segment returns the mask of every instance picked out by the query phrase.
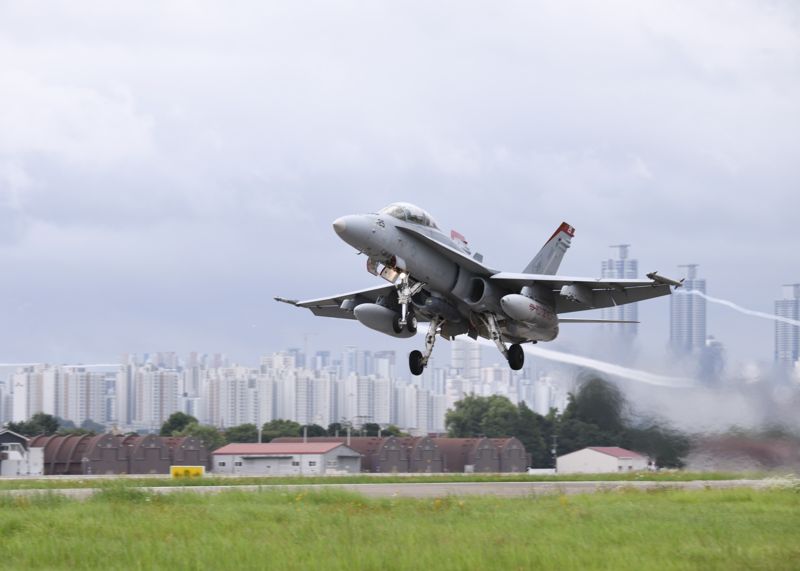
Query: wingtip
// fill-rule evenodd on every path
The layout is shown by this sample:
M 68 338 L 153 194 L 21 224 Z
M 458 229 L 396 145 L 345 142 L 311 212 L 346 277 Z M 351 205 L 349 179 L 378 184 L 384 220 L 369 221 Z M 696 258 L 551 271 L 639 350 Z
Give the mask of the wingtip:
M 275 301 L 288 304 L 295 306 L 297 306 L 298 302 L 298 300 L 293 300 L 280 297 L 277 296 L 273 298 Z

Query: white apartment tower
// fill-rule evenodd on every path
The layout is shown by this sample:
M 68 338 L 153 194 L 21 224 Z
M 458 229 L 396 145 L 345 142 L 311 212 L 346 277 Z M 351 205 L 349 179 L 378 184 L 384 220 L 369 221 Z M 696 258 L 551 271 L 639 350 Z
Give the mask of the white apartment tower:
M 618 258 L 603 260 L 601 266 L 601 277 L 615 279 L 634 279 L 638 277 L 638 260 L 628 258 L 629 244 L 620 244 L 609 247 L 618 249 Z M 602 319 L 628 321 L 636 321 L 638 317 L 638 303 L 633 303 L 612 307 L 602 309 Z M 638 333 L 638 324 L 607 324 L 603 326 L 618 336 L 630 340 Z
M 180 372 L 173 370 L 159 369 L 150 364 L 136 370 L 134 377 L 134 408 L 136 416 L 134 424 L 153 430 L 158 429 L 172 413 L 180 410 L 179 399 L 181 384 Z
M 776 321 L 775 326 L 775 351 L 774 356 L 776 362 L 791 365 L 800 359 L 800 327 L 786 322 Z M 783 287 L 783 299 L 775 300 L 775 315 L 783 318 L 800 321 L 800 284 L 788 284 Z
M 451 368 L 456 376 L 458 375 L 468 382 L 479 383 L 481 374 L 481 346 L 475 341 L 468 341 L 458 339 L 451 341 Z
M 671 313 L 670 326 L 670 344 L 675 352 L 680 354 L 699 353 L 706 345 L 706 300 L 700 296 L 684 293 L 680 291 L 670 297 L 670 309 Z M 706 294 L 706 281 L 697 277 L 697 263 L 680 266 L 687 268 L 687 276 L 683 284 L 683 292 L 697 291 Z

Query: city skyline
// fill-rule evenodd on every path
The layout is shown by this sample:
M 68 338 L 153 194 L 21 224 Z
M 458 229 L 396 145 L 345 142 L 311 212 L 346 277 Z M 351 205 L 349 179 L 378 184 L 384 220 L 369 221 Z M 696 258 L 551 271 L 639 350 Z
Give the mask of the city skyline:
M 174 352 L 157 352 L 140 356 L 126 354 L 117 370 L 93 371 L 85 367 L 42 364 L 17 368 L 7 383 L 0 381 L 0 422 L 27 420 L 40 411 L 80 425 L 89 422 L 124 430 L 157 431 L 174 411 L 193 415 L 202 423 L 224 428 L 249 423 L 260 425 L 278 418 L 325 426 L 338 421 L 358 426 L 367 422 L 396 426 L 420 434 L 444 432 L 444 413 L 467 394 L 507 396 L 514 404 L 524 401 L 533 409 L 544 414 L 553 406 L 564 409 L 567 386 L 556 386 L 545 372 L 529 367 L 518 375 L 496 365 L 484 366 L 474 343 L 459 341 L 452 345 L 454 367 L 433 368 L 420 378 L 400 378 L 394 373 L 395 351 L 370 352 L 353 346 L 317 369 L 318 357 L 330 357 L 330 351 L 319 351 L 312 356 L 292 348 L 261 357 L 258 368 L 233 364 L 221 355 L 191 353 L 183 359 Z

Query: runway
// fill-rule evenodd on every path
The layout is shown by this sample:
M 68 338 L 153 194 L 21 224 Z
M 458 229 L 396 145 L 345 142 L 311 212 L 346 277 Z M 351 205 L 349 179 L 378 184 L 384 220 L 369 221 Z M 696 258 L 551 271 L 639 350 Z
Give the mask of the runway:
M 548 494 L 565 495 L 632 490 L 691 490 L 740 488 L 763 489 L 780 485 L 780 480 L 743 480 L 702 480 L 683 482 L 629 481 L 523 482 L 378 483 L 360 484 L 254 485 L 193 486 L 159 486 L 134 488 L 157 494 L 185 493 L 214 494 L 229 492 L 274 492 L 305 493 L 326 490 L 339 490 L 357 493 L 370 498 L 434 498 L 438 497 L 488 495 L 496 497 L 522 497 Z M 21 496 L 31 496 L 51 493 L 81 500 L 86 499 L 99 492 L 103 488 L 83 488 L 69 489 L 10 490 L 0 493 L 4 495 Z

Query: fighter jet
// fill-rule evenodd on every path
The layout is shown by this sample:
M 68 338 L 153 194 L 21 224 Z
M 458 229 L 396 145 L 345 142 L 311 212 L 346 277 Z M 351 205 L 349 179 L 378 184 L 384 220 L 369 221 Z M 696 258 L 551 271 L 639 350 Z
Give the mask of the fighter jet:
M 341 239 L 367 257 L 366 271 L 385 280 L 388 284 L 324 298 L 300 301 L 276 297 L 277 301 L 309 309 L 317 316 L 353 319 L 370 328 L 394 337 L 407 338 L 416 335 L 419 322 L 429 322 L 424 351 L 413 350 L 408 357 L 412 375 L 421 375 L 429 360 L 438 335 L 450 341 L 462 333 L 476 340 L 479 336 L 493 341 L 514 371 L 524 366 L 524 354 L 521 344 L 555 340 L 561 323 L 635 323 L 627 321 L 563 318 L 562 314 L 626 304 L 671 294 L 671 287 L 680 287 L 681 283 L 651 272 L 646 279 L 609 279 L 557 276 L 556 272 L 575 234 L 575 228 L 563 222 L 521 273 L 502 272 L 485 265 L 481 254 L 472 253 L 465 238 L 454 230 L 447 236 L 424 209 L 398 201 L 374 213 L 340 217 L 333 222 L 333 228 Z

